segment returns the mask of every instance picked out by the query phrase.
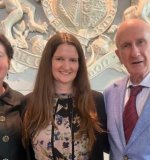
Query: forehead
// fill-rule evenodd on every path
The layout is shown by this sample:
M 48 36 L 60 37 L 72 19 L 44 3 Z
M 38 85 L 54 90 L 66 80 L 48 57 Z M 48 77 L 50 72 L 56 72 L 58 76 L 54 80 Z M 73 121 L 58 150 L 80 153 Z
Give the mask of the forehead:
M 64 43 L 66 44 L 62 44 L 58 46 L 56 52 L 55 51 L 54 56 L 73 56 L 78 57 L 78 53 L 76 47 L 74 45 L 68 44 Z
M 3 44 L 1 42 L 0 44 L 0 51 L 1 53 L 5 53 L 6 55 L 6 50 Z
M 119 30 L 117 34 L 116 41 L 116 43 L 120 44 L 121 42 L 121 44 L 125 42 L 130 42 L 135 41 L 139 39 L 143 39 L 150 40 L 150 28 L 148 25 L 138 24 L 126 25 L 128 24 L 124 25 L 123 25 Z

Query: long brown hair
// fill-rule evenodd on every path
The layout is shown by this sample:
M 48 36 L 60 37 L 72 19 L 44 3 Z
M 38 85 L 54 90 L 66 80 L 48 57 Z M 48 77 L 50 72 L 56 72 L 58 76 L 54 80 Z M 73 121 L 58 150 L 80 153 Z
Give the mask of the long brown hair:
M 89 139 L 89 148 L 91 148 L 95 140 L 95 131 L 101 132 L 102 130 L 99 124 L 96 112 L 95 104 L 93 98 L 90 88 L 90 84 L 89 82 L 85 59 L 82 47 L 79 41 L 73 35 L 66 33 L 57 33 L 49 39 L 46 45 L 42 55 L 36 79 L 34 90 L 30 96 L 30 100 L 27 106 L 27 109 L 24 120 L 25 134 L 27 138 L 34 136 L 38 132 L 42 129 L 46 127 L 51 120 L 53 123 L 53 99 L 55 94 L 54 83 L 54 79 L 52 73 L 52 58 L 58 46 L 65 43 L 75 46 L 77 50 L 79 57 L 79 67 L 77 75 L 73 83 L 75 99 L 75 106 L 78 109 L 81 121 L 80 124 L 79 137 L 86 133 Z

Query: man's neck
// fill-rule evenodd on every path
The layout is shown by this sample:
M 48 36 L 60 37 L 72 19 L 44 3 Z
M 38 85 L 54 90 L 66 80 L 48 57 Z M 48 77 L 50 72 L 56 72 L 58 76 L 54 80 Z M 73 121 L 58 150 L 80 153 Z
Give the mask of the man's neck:
M 0 95 L 2 95 L 3 94 L 5 90 L 2 84 L 0 82 Z
M 148 74 L 148 73 L 144 75 L 138 75 L 130 76 L 130 79 L 133 84 L 136 85 L 140 84 Z

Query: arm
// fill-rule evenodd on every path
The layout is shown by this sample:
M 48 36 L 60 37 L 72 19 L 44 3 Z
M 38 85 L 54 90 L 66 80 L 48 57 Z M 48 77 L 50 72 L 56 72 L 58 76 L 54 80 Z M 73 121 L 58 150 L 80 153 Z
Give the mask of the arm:
M 31 142 L 31 141 L 30 139 L 28 146 L 26 146 L 26 150 L 27 160 L 36 160 L 34 156 L 34 153 L 33 148 Z
M 101 124 L 103 129 L 104 129 L 104 132 L 100 134 L 97 135 L 97 142 L 95 148 L 98 148 L 99 151 L 100 147 L 102 148 L 100 149 L 104 149 L 102 150 L 108 153 L 109 151 L 109 145 L 107 133 L 107 119 L 105 109 L 104 98 L 102 94 L 102 93 L 94 91 L 93 92 L 94 99 L 96 106 L 97 112 L 100 123 Z

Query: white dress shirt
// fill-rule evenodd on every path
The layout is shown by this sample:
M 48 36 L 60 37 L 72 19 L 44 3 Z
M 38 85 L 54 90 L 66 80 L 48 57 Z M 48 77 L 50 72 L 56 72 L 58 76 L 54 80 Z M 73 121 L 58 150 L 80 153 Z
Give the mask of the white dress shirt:
M 137 95 L 136 102 L 136 107 L 138 115 L 140 116 L 140 114 L 141 114 L 144 107 L 147 99 L 148 99 L 148 97 L 150 94 L 150 72 L 143 80 L 140 84 L 137 85 L 142 85 L 143 87 L 142 91 Z M 129 78 L 129 82 L 128 80 L 125 96 L 124 107 L 128 100 L 130 95 L 130 86 L 134 86 L 130 80 Z

